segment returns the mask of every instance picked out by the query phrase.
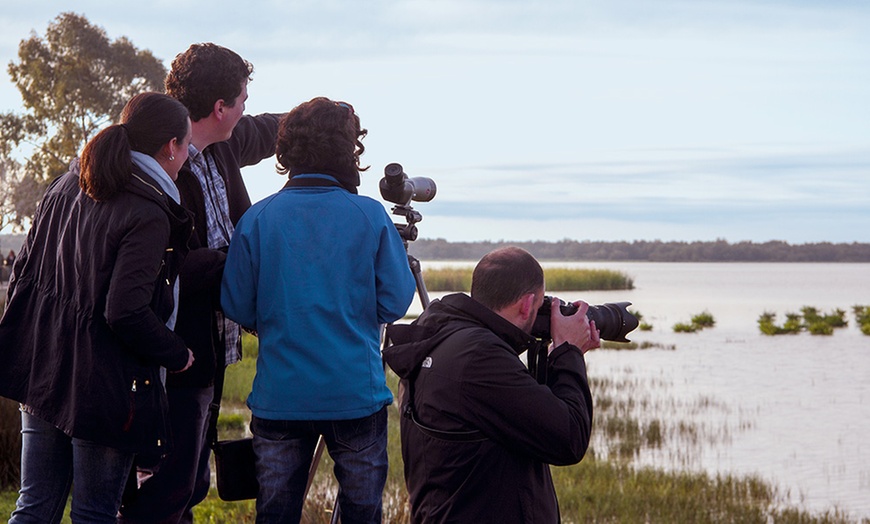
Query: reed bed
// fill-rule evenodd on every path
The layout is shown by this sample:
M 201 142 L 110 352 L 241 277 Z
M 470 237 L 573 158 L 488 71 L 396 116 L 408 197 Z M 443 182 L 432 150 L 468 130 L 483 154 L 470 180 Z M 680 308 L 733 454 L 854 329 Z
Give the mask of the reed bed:
M 611 270 L 597 269 L 545 268 L 544 272 L 547 291 L 632 290 L 634 286 L 633 279 L 621 272 Z M 423 277 L 429 291 L 438 292 L 469 292 L 471 287 L 471 280 L 473 269 L 468 267 L 445 267 L 434 269 L 428 269 L 423 272 Z

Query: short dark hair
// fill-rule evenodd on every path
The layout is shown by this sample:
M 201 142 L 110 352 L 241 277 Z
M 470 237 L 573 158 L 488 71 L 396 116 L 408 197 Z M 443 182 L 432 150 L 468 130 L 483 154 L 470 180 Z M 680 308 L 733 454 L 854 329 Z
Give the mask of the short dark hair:
M 535 258 L 528 252 L 518 247 L 510 246 L 491 251 L 480 260 L 474 269 L 472 277 L 471 294 L 472 298 L 489 308 L 496 311 L 512 304 L 529 293 L 537 293 L 543 291 L 544 285 L 544 278 L 543 269 Z
M 358 171 L 365 171 L 369 167 L 360 167 L 360 156 L 366 150 L 361 141 L 367 134 L 367 130 L 360 127 L 360 120 L 351 105 L 344 102 L 338 102 L 322 97 L 317 97 L 296 107 L 281 119 L 278 130 L 276 152 L 279 173 L 294 175 L 298 169 L 310 170 L 335 176 L 345 185 L 352 176 L 357 178 L 354 187 L 359 184 Z
M 95 200 L 102 201 L 109 200 L 122 189 L 129 179 L 132 168 L 131 151 L 137 151 L 154 157 L 162 147 L 174 138 L 181 142 L 185 139 L 189 129 L 188 110 L 177 100 L 161 93 L 147 92 L 135 96 L 126 104 L 121 114 L 120 123 L 110 126 L 99 133 L 85 145 L 81 157 L 81 168 L 79 185 L 86 194 Z
M 189 109 L 191 120 L 197 121 L 208 116 L 213 111 L 214 105 L 218 100 L 223 100 L 230 108 L 241 92 L 243 84 L 250 81 L 253 70 L 252 64 L 242 58 L 236 53 L 224 47 L 211 43 L 192 44 L 186 51 L 177 55 L 171 65 L 171 69 L 164 82 L 166 93 L 179 101 Z

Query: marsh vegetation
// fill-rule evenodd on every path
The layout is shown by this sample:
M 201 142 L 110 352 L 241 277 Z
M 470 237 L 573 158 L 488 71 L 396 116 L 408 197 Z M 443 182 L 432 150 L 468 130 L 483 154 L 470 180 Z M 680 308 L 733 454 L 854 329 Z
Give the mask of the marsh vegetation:
M 634 283 L 632 278 L 622 272 L 603 269 L 578 269 L 553 267 L 544 269 L 544 273 L 547 290 L 560 291 L 615 290 L 629 290 L 634 288 Z M 456 292 L 470 292 L 473 268 L 466 265 L 454 267 L 450 266 L 423 270 L 423 276 L 428 290 L 435 292 L 447 291 Z
M 618 377 L 597 375 L 590 369 L 590 382 L 595 404 L 595 424 L 592 443 L 585 459 L 577 466 L 552 468 L 564 522 L 708 522 L 849 523 L 849 519 L 834 510 L 819 515 L 787 505 L 785 495 L 758 477 L 714 476 L 692 470 L 692 456 L 703 444 L 727 442 L 732 430 L 717 421 L 729 408 L 709 396 L 700 396 L 690 401 L 678 400 L 667 393 L 674 385 L 664 379 L 640 379 L 629 371 Z M 229 368 L 226 404 L 221 416 L 221 433 L 230 436 L 243 434 L 246 430 L 238 428 L 236 412 L 248 415 L 243 403 L 252 379 L 256 354 L 256 339 L 246 337 L 244 361 Z M 407 494 L 404 485 L 397 412 L 391 412 L 388 449 L 391 467 L 384 495 L 384 523 L 408 523 Z M 325 452 L 306 503 L 304 522 L 325 523 L 330 522 L 337 486 L 331 473 L 332 463 Z M 205 502 L 196 508 L 197 522 L 254 522 L 254 501 L 222 502 L 213 491 Z M 686 468 L 678 469 L 638 464 L 638 457 L 649 453 L 661 455 L 661 463 L 683 464 Z M 676 349 L 653 344 L 620 344 L 618 349 Z M 396 391 L 398 378 L 388 372 L 389 387 Z M 748 428 L 752 423 L 748 417 L 743 423 Z
M 803 306 L 799 313 L 793 312 L 786 312 L 783 324 L 776 324 L 777 313 L 767 311 L 761 314 L 758 319 L 758 325 L 761 332 L 766 335 L 797 334 L 805 331 L 815 335 L 832 335 L 836 329 L 848 326 L 847 314 L 845 310 L 837 308 L 828 313 L 821 313 L 818 308 L 810 306 Z M 851 308 L 856 322 L 863 334 L 870 335 L 870 306 L 856 305 Z
M 715 326 L 715 320 L 712 314 L 707 311 L 703 312 L 692 316 L 692 317 L 690 322 L 677 322 L 672 328 L 674 332 L 683 333 L 692 333 Z

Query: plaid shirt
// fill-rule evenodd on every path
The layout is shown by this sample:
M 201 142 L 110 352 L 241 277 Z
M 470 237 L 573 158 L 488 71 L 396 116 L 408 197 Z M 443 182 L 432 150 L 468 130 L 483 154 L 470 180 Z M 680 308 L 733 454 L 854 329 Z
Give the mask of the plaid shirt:
M 201 185 L 204 198 L 206 216 L 208 247 L 212 249 L 226 248 L 230 242 L 234 228 L 229 216 L 229 208 L 225 182 L 220 175 L 213 158 L 203 152 L 198 151 L 194 145 L 189 144 L 189 158 L 191 170 Z M 226 365 L 241 361 L 241 327 L 236 323 L 226 318 L 220 310 L 215 312 L 220 340 L 224 341 L 225 351 L 225 361 Z

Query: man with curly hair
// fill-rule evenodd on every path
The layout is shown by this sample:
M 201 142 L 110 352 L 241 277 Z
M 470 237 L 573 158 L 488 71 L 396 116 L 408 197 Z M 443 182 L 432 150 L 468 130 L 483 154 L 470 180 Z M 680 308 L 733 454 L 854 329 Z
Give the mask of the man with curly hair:
M 192 508 L 207 496 L 210 482 L 208 437 L 209 407 L 213 402 L 216 371 L 221 378 L 225 367 L 241 358 L 241 331 L 239 326 L 222 315 L 219 302 L 219 289 L 227 248 L 236 223 L 251 204 L 240 170 L 274 155 L 279 114 L 244 115 L 247 87 L 254 67 L 233 51 L 212 43 L 192 45 L 173 60 L 171 70 L 165 80 L 166 92 L 188 107 L 192 124 L 189 158 L 180 171 L 176 182 L 184 206 L 194 213 L 194 227 L 190 253 L 180 275 L 180 296 L 176 331 L 194 353 L 196 363 L 186 372 L 168 375 L 166 383 L 174 445 L 173 451 L 144 473 L 140 468 L 140 488 L 121 509 L 121 522 L 192 522 Z

